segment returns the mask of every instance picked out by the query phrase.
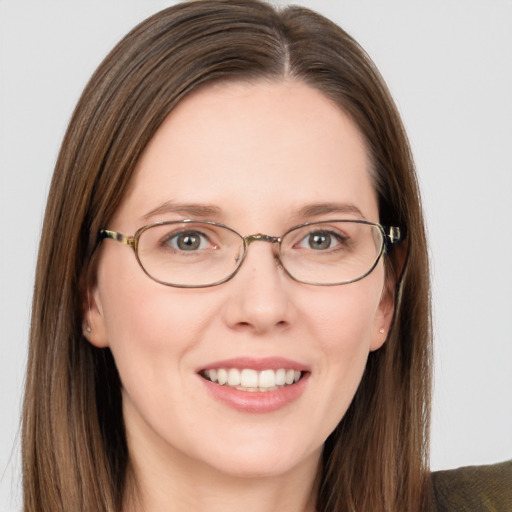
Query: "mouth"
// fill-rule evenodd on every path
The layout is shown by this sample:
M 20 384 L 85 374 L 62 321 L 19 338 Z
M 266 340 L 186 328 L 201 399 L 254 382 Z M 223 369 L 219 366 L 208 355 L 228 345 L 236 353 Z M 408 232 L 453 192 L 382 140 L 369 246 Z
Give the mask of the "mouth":
M 306 372 L 295 369 L 287 369 L 283 368 L 275 369 L 265 369 L 260 371 L 250 368 L 219 368 L 202 369 L 198 374 L 207 381 L 226 387 L 248 392 L 266 392 L 278 390 L 292 385 L 297 383 L 304 377 Z

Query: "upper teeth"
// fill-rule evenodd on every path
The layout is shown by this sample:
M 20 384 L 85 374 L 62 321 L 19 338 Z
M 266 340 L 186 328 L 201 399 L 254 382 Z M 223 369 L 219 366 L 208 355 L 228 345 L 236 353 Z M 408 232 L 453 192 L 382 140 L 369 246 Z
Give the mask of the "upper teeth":
M 300 379 L 302 372 L 291 369 L 280 369 L 274 370 L 270 369 L 261 371 L 257 371 L 253 369 L 220 368 L 218 369 L 209 369 L 202 372 L 203 376 L 209 380 L 216 383 L 233 387 L 247 391 L 268 391 L 277 389 L 283 386 L 292 384 Z

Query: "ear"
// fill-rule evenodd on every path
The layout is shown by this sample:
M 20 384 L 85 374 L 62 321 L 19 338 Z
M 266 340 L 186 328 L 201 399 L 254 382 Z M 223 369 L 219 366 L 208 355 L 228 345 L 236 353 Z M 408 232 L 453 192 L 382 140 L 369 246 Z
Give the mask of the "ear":
M 89 269 L 84 272 L 80 281 L 80 285 L 82 297 L 82 331 L 85 338 L 93 345 L 99 348 L 104 348 L 108 346 L 108 339 L 106 329 L 106 324 L 100 297 L 100 293 L 94 270 Z
M 375 351 L 382 347 L 387 338 L 394 312 L 394 295 L 392 283 L 386 283 L 383 289 L 379 305 L 375 316 L 371 341 L 370 346 L 370 351 Z
M 386 278 L 381 298 L 373 327 L 372 339 L 370 346 L 370 351 L 374 351 L 382 347 L 388 336 L 390 327 L 393 317 L 395 305 L 395 292 L 396 284 L 400 278 L 404 268 L 408 251 L 407 240 L 405 240 L 399 245 L 394 247 L 390 256 L 389 265 L 386 269 Z

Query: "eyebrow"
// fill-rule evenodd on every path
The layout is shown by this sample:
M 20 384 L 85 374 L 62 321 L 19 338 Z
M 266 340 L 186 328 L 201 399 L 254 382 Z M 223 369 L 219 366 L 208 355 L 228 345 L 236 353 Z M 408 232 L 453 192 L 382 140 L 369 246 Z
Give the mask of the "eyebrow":
M 178 203 L 171 200 L 164 203 L 145 214 L 142 218 L 143 220 L 148 221 L 155 216 L 168 214 L 172 213 L 181 215 L 190 218 L 219 218 L 223 211 L 217 206 L 208 204 L 190 203 Z
M 326 203 L 318 203 L 307 205 L 302 208 L 298 211 L 298 216 L 307 218 L 331 214 L 353 214 L 365 220 L 365 217 L 357 206 L 351 203 L 343 203 L 330 202 Z
M 217 206 L 211 204 L 191 203 L 179 203 L 169 200 L 148 212 L 141 217 L 145 221 L 149 221 L 154 217 L 159 215 L 176 214 L 189 218 L 198 219 L 220 219 L 223 215 L 223 210 Z M 360 209 L 352 203 L 343 203 L 330 202 L 326 203 L 316 203 L 307 205 L 299 209 L 294 216 L 300 219 L 315 217 L 332 214 L 352 214 L 364 220 L 365 218 Z

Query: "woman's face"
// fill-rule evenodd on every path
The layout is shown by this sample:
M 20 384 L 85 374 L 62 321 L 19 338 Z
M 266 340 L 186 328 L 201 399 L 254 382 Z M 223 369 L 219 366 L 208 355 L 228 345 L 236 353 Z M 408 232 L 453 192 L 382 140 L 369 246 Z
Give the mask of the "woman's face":
M 155 471 L 176 463 L 199 471 L 205 469 L 246 476 L 273 476 L 300 468 L 316 468 L 324 441 L 346 412 L 361 379 L 369 352 L 382 346 L 394 308 L 386 286 L 382 260 L 371 274 L 356 283 L 338 286 L 313 286 L 292 280 L 275 260 L 272 244 L 254 241 L 239 272 L 229 281 L 215 287 L 188 289 L 165 286 L 150 279 L 140 268 L 130 247 L 106 239 L 101 246 L 95 282 L 90 286 L 91 302 L 86 320 L 93 329 L 88 337 L 94 345 L 111 348 L 122 380 L 125 423 L 132 461 Z M 153 222 L 191 218 L 222 222 L 244 235 L 261 233 L 278 236 L 297 224 L 328 219 L 362 219 L 379 222 L 377 203 L 369 172 L 370 165 L 363 139 L 352 121 L 318 91 L 298 82 L 286 81 L 277 83 L 223 84 L 208 87 L 184 99 L 159 128 L 140 160 L 130 189 L 107 228 L 131 235 L 140 227 Z M 257 371 L 282 369 L 302 372 L 303 377 L 295 384 L 272 391 L 243 391 L 206 380 L 203 372 L 220 368 Z

